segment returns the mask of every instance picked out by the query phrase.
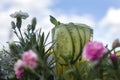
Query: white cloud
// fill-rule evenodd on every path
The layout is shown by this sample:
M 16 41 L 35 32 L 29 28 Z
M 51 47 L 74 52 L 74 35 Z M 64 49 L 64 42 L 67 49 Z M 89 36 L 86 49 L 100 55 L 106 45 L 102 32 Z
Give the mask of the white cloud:
M 8 40 L 8 35 L 9 37 L 8 33 L 9 35 L 10 23 L 9 19 L 10 20 L 8 13 L 4 12 L 1 12 L 0 15 L 1 16 L 0 19 L 0 47 L 4 45 L 5 45 L 5 44 Z
M 101 20 L 100 25 L 101 27 L 105 27 L 109 25 L 114 25 L 118 24 L 119 25 L 120 23 L 120 9 L 110 8 L 104 18 Z M 119 26 L 115 26 L 118 27 L 119 27 Z
M 106 14 L 99 23 L 99 25 L 98 25 L 100 29 L 98 30 L 102 36 L 100 38 L 103 40 L 101 41 L 106 41 L 107 44 L 107 41 L 110 45 L 111 43 L 114 39 L 119 38 L 120 40 L 120 28 L 119 30 L 120 26 L 120 8 L 116 9 L 117 8 L 109 8 L 109 9 Z

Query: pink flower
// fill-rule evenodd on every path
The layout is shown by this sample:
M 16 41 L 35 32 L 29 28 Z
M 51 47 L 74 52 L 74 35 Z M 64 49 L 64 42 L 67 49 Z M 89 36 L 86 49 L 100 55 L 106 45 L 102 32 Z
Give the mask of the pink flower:
M 104 55 L 107 50 L 102 43 L 95 41 L 90 41 L 92 42 L 88 42 L 85 46 L 83 52 L 83 56 L 82 54 L 83 59 L 86 59 L 90 61 L 96 62 Z
M 22 58 L 23 61 L 25 66 L 27 66 L 31 68 L 35 68 L 37 65 L 37 57 L 36 53 L 35 53 L 31 50 L 28 51 L 23 53 Z
M 14 70 L 17 78 L 20 79 L 22 76 L 24 72 L 23 65 L 24 67 L 23 61 L 22 60 L 18 60 L 15 64 L 14 66 Z

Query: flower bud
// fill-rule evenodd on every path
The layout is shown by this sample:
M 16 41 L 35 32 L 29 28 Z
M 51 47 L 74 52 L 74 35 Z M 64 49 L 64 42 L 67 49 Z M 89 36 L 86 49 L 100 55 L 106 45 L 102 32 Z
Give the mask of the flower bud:
M 9 47 L 10 51 L 12 54 L 16 54 L 20 52 L 18 51 L 17 47 L 18 47 L 15 43 L 14 41 L 13 41 L 9 43 Z
M 12 25 L 12 29 L 15 29 L 16 27 L 14 22 L 12 20 L 11 25 Z
M 109 58 L 110 58 L 115 69 L 119 68 L 118 67 L 118 58 L 116 54 L 110 54 Z
M 118 39 L 114 40 L 114 42 L 112 44 L 112 48 L 116 48 L 116 47 L 120 46 L 120 44 L 119 39 Z
M 32 21 L 32 26 L 31 24 L 32 28 L 32 31 L 34 31 L 36 24 L 37 23 L 36 18 L 33 18 Z
M 29 31 L 33 28 L 32 27 L 29 23 L 27 26 L 27 31 Z
M 116 54 L 110 54 L 110 59 L 113 61 L 117 61 L 117 59 L 118 59 Z

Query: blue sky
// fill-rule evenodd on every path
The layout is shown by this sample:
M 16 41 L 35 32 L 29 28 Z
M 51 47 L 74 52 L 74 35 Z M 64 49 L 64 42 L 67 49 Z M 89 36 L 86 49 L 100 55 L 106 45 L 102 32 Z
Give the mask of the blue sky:
M 68 14 L 72 12 L 76 14 L 80 15 L 88 13 L 89 14 L 94 15 L 97 20 L 102 18 L 106 13 L 109 8 L 112 7 L 116 8 L 120 8 L 119 2 L 120 2 L 119 0 L 74 0 L 76 1 L 72 0 L 58 0 L 58 3 L 54 4 L 51 8 L 52 10 L 56 9 L 60 9 L 61 10 L 65 13 L 69 13 Z
M 0 38 L 0 46 L 6 45 L 6 42 L 9 41 L 10 28 L 10 24 L 11 20 L 15 20 L 9 16 L 10 14 L 20 10 L 24 12 L 28 12 L 28 13 L 30 16 L 27 20 L 23 21 L 23 32 L 25 29 L 25 25 L 29 23 L 32 18 L 33 17 L 37 17 L 38 25 L 37 23 L 37 28 L 42 28 L 45 33 L 48 33 L 53 27 L 49 20 L 49 15 L 53 15 L 55 17 L 60 21 L 66 23 L 72 22 L 77 23 L 84 23 L 90 26 L 94 29 L 94 40 L 102 42 L 105 44 L 107 44 L 111 45 L 114 39 L 119 38 L 120 38 L 120 28 L 119 30 L 120 22 L 120 4 L 119 6 L 120 0 L 2 0 L 0 3 L 0 18 L 1 16 L 0 23 Z M 48 39 L 51 40 L 51 39 L 52 38 Z

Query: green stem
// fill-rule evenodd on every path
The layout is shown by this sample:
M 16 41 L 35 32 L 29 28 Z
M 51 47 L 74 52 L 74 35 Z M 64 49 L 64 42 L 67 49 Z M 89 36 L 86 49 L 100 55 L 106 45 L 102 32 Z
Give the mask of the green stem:
M 37 76 L 39 78 L 41 78 L 41 76 L 32 69 L 31 68 L 31 72 Z
M 24 41 L 21 30 L 19 29 L 18 29 L 22 40 Z
M 18 38 L 19 39 L 20 39 L 19 35 L 17 33 L 15 28 L 14 31 L 14 32 Z
M 115 70 L 116 80 L 119 80 L 120 78 L 120 74 L 118 69 Z
M 101 80 L 103 80 L 103 68 L 101 66 L 99 69 L 99 76 Z

